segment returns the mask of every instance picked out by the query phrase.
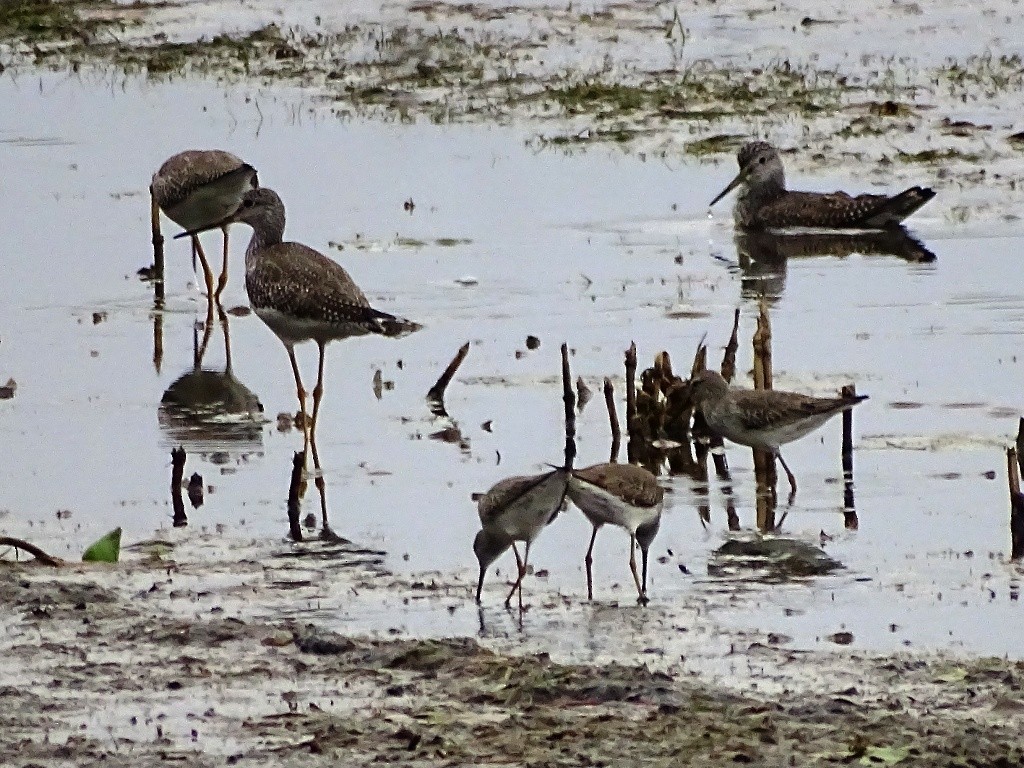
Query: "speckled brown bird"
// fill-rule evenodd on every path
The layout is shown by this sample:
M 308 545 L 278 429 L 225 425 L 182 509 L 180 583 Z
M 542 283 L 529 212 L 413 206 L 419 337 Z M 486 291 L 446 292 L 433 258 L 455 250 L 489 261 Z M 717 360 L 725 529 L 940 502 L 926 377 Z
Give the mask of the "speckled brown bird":
M 187 150 L 169 157 L 153 176 L 150 187 L 154 242 L 160 235 L 159 211 L 163 211 L 170 219 L 187 231 L 221 227 L 223 234 L 223 264 L 220 276 L 215 287 L 211 268 L 197 235 L 192 237 L 193 253 L 193 267 L 197 254 L 203 267 L 208 296 L 218 297 L 228 282 L 228 224 L 223 221 L 237 209 L 245 193 L 259 186 L 257 170 L 229 152 L 218 150 Z
M 315 441 L 315 434 L 323 390 L 325 347 L 331 341 L 369 333 L 397 338 L 420 329 L 420 324 L 372 308 L 364 294 L 341 265 L 316 250 L 297 242 L 284 242 L 285 207 L 277 193 L 267 187 L 246 192 L 238 208 L 223 220 L 205 227 L 210 229 L 236 222 L 248 224 L 254 231 L 245 254 L 246 290 L 253 310 L 286 346 L 293 372 L 304 425 L 304 453 L 312 446 L 315 467 L 320 468 Z M 319 346 L 317 383 L 313 391 L 312 417 L 306 418 L 305 393 L 294 351 L 294 345 L 311 340 Z M 195 231 L 182 233 L 176 237 L 192 235 Z
M 711 207 L 735 188 L 741 187 L 734 206 L 734 219 L 736 227 L 749 230 L 794 228 L 845 229 L 883 229 L 895 226 L 934 197 L 936 193 L 930 188 L 914 186 L 892 196 L 871 194 L 852 196 L 844 192 L 823 193 L 790 191 L 786 189 L 783 164 L 777 150 L 768 142 L 756 141 L 745 144 L 737 154 L 739 172 L 726 188 L 711 201 Z
M 646 586 L 649 548 L 659 529 L 664 497 L 664 491 L 650 471 L 631 464 L 602 463 L 572 471 L 568 484 L 568 495 L 573 502 L 586 516 L 593 526 L 593 532 L 585 558 L 589 599 L 593 599 L 592 554 L 598 530 L 605 524 L 616 525 L 626 530 L 630 537 L 630 554 L 629 565 L 638 593 L 638 602 L 645 605 L 648 601 Z M 635 552 L 638 543 L 642 554 L 642 580 L 637 574 Z
M 854 395 L 831 398 L 824 398 L 780 390 L 758 390 L 734 388 L 716 371 L 706 370 L 695 375 L 690 382 L 691 398 L 695 408 L 699 409 L 710 429 L 730 441 L 771 453 L 779 459 L 789 479 L 792 494 L 796 493 L 796 480 L 780 453 L 780 445 L 799 439 L 824 424 L 827 420 L 866 399 L 867 395 Z

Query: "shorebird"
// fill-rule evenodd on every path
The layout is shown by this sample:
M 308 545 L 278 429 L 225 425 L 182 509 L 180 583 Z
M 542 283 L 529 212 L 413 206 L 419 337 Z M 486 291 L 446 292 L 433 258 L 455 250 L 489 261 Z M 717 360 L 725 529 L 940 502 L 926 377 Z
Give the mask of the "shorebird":
M 323 389 L 325 347 L 331 341 L 369 333 L 398 338 L 419 329 L 419 324 L 372 308 L 364 294 L 341 265 L 316 250 L 296 242 L 283 242 L 285 207 L 277 193 L 268 188 L 258 188 L 246 192 L 236 210 L 220 221 L 211 223 L 197 231 L 223 227 L 234 222 L 247 223 L 254 231 L 245 254 L 246 290 L 253 309 L 286 347 L 294 376 L 303 424 L 305 456 L 311 445 L 315 468 L 320 469 L 315 436 Z M 305 406 L 306 396 L 294 351 L 294 345 L 311 340 L 319 347 L 317 383 L 312 393 L 314 410 L 308 419 Z M 181 237 L 197 234 L 195 230 L 175 235 Z
M 784 168 L 778 152 L 772 145 L 762 141 L 746 143 L 737 154 L 739 173 L 711 202 L 711 207 L 735 188 L 741 186 L 734 208 L 734 224 L 741 229 L 772 229 L 796 227 L 831 229 L 883 229 L 895 226 L 934 197 L 935 193 L 931 188 L 914 186 L 892 196 L 864 194 L 853 197 L 844 192 L 823 193 L 788 191 L 785 184 Z
M 480 567 L 476 599 L 479 604 L 487 568 L 511 546 L 515 555 L 518 569 L 517 578 L 505 601 L 505 607 L 509 606 L 513 595 L 519 590 L 519 608 L 523 609 L 521 585 L 527 570 L 530 546 L 543 529 L 555 519 L 561 508 L 567 492 L 568 470 L 559 468 L 539 475 L 527 476 L 514 476 L 501 480 L 478 499 L 478 511 L 482 527 L 475 537 L 473 548 Z M 525 542 L 524 554 L 521 558 L 515 543 L 519 541 Z
M 664 497 L 664 492 L 653 474 L 644 468 L 628 464 L 603 463 L 572 471 L 568 483 L 568 496 L 592 523 L 593 532 L 585 558 L 588 593 L 588 599 L 593 600 L 592 553 L 598 531 L 606 522 L 623 528 L 630 534 L 630 552 L 629 565 L 638 593 L 638 602 L 643 605 L 648 602 L 646 591 L 648 558 L 649 548 L 659 529 Z M 638 543 L 642 554 L 642 580 L 637 574 L 635 552 Z
M 864 395 L 823 398 L 785 391 L 732 388 L 718 372 L 704 369 L 690 380 L 691 399 L 695 408 L 699 408 L 708 426 L 712 431 L 733 442 L 768 452 L 778 458 L 788 477 L 792 494 L 796 494 L 796 480 L 780 453 L 780 445 L 799 439 L 819 427 L 832 417 L 853 407 L 868 397 Z
M 259 187 L 256 169 L 233 154 L 218 150 L 186 150 L 167 159 L 153 176 L 150 187 L 152 228 L 155 244 L 160 239 L 159 214 L 161 210 L 173 221 L 187 231 L 199 231 L 217 226 L 223 230 L 223 263 L 221 273 L 215 289 L 211 268 L 197 235 L 192 236 L 193 268 L 197 254 L 202 264 L 208 297 L 219 297 L 228 281 L 228 225 L 224 222 L 227 216 L 237 209 L 245 192 Z

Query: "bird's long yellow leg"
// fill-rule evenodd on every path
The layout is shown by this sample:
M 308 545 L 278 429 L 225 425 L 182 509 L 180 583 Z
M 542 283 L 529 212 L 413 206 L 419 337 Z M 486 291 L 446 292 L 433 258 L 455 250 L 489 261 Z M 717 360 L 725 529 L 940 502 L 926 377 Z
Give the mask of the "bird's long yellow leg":
M 213 296 L 207 296 L 208 301 L 207 312 L 204 325 L 204 330 L 201 344 L 197 356 L 195 364 L 196 369 L 200 366 L 205 356 L 212 333 L 214 322 L 214 312 L 215 302 Z
M 204 279 L 208 297 L 215 297 L 213 274 L 207 258 L 197 235 L 193 235 L 192 238 L 194 249 L 200 260 L 204 273 Z
M 311 418 L 310 431 L 310 441 L 312 445 L 314 464 L 318 471 L 320 468 L 318 453 L 315 443 L 315 437 L 319 412 L 324 390 L 323 384 L 325 355 L 326 342 L 322 342 L 318 341 L 319 354 L 318 367 L 318 375 L 316 384 L 312 393 L 313 406 Z
M 302 419 L 302 427 L 304 435 L 303 454 L 303 463 L 304 467 L 308 466 L 308 459 L 310 439 L 310 421 L 307 415 L 305 402 L 306 394 L 302 384 L 300 372 L 292 345 L 286 345 L 295 380 Z
M 642 601 L 645 597 L 643 589 L 637 570 L 635 557 L 636 543 L 636 539 L 635 534 L 630 534 L 630 556 L 629 565 L 638 593 L 638 598 Z
M 320 495 L 322 518 L 322 535 L 328 538 L 332 535 L 327 520 L 327 515 L 325 485 L 316 442 L 316 431 L 320 407 L 324 391 L 323 383 L 326 342 L 318 342 L 319 353 L 317 382 L 312 393 L 313 399 L 313 406 L 309 429 L 309 443 L 311 448 L 316 475 L 314 481 Z
M 787 475 L 791 490 L 791 498 L 796 495 L 797 486 L 795 477 L 788 467 L 780 453 L 776 453 L 777 458 L 783 467 Z
M 526 572 L 526 563 L 520 556 L 514 542 L 513 541 L 512 548 L 516 559 L 518 576 L 504 603 L 506 608 L 510 607 L 512 597 L 519 588 L 520 591 L 519 599 L 520 603 L 520 610 L 522 610 L 522 603 L 521 584 Z
M 218 316 L 222 329 L 225 351 L 225 373 L 232 374 L 232 359 L 230 343 L 230 331 L 229 322 L 227 314 L 219 302 L 216 302 Z

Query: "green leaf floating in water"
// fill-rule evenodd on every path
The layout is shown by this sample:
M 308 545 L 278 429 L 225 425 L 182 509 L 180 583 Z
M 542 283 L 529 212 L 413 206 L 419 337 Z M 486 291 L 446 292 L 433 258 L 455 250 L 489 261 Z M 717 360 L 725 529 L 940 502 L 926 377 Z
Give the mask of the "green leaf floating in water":
M 120 546 L 122 529 L 118 527 L 101 538 L 86 549 L 81 560 L 89 562 L 101 562 L 116 563 L 119 559 Z

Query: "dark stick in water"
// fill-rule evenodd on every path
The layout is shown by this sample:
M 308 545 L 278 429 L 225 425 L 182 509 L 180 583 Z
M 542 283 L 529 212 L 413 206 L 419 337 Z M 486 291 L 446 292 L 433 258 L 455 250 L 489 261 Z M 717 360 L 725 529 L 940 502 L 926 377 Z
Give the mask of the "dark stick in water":
M 446 415 L 444 412 L 444 395 L 447 387 L 467 355 L 471 344 L 467 341 L 458 351 L 443 373 L 429 390 L 426 397 L 428 402 L 438 407 L 440 412 L 438 415 Z
M 605 377 L 603 388 L 609 419 L 612 441 L 610 456 L 610 462 L 617 462 L 619 452 L 621 443 L 621 432 L 614 399 L 614 389 L 613 384 L 610 378 Z

